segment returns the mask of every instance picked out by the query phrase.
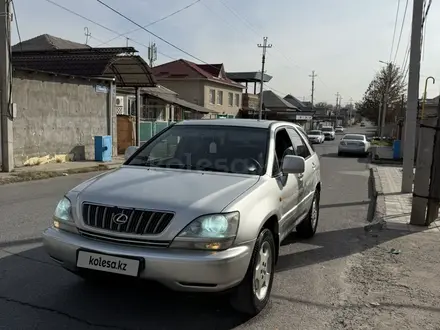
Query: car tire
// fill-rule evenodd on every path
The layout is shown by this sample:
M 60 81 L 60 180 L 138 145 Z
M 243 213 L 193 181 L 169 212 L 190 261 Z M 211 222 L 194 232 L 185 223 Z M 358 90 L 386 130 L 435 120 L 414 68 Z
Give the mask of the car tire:
M 343 153 L 338 151 L 338 155 L 339 157 L 343 156 Z
M 230 298 L 230 303 L 234 309 L 242 313 L 254 316 L 261 312 L 267 304 L 269 300 L 273 282 L 275 267 L 276 252 L 273 234 L 269 229 L 263 228 L 256 241 L 249 266 L 243 281 L 232 291 Z M 267 278 L 268 283 L 264 282 L 266 289 L 256 293 L 255 286 L 257 272 L 260 272 L 258 278 L 268 277 Z M 265 251 L 267 252 L 269 256 L 265 264 L 260 264 L 262 260 L 259 255 Z M 259 293 L 260 294 L 265 296 L 258 297 Z M 256 269 L 260 266 L 260 270 Z M 269 271 L 268 275 L 265 271 Z
M 305 238 L 310 238 L 314 236 L 316 232 L 319 220 L 319 210 L 320 194 L 319 190 L 316 190 L 313 198 L 311 207 L 307 216 L 296 228 L 297 233 L 300 237 Z

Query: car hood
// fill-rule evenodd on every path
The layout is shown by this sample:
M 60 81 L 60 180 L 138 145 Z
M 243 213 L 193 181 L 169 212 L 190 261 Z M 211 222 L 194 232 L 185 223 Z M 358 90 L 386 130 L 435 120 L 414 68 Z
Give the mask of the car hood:
M 220 212 L 232 201 L 259 181 L 259 176 L 255 176 L 184 170 L 133 167 L 125 166 L 116 170 L 91 179 L 74 188 L 71 192 L 76 193 L 79 204 L 84 201 L 115 206 L 146 209 L 165 210 L 176 212 L 191 210 L 202 214 Z

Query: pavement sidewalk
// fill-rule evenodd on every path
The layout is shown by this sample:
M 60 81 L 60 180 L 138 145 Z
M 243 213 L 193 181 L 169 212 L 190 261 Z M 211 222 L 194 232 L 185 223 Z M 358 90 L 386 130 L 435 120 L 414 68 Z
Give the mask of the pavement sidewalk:
M 35 180 L 45 179 L 55 177 L 89 172 L 110 170 L 121 166 L 124 161 L 124 157 L 114 157 L 111 162 L 81 161 L 56 163 L 56 162 L 32 166 L 25 166 L 14 169 L 14 171 L 10 173 L 4 173 L 0 172 L 0 185 L 4 184 Z
M 361 312 L 355 309 L 344 309 L 341 313 L 343 328 L 354 329 L 360 328 L 358 324 L 363 324 L 362 329 L 418 329 L 429 330 L 440 329 L 440 226 L 435 223 L 428 228 L 409 225 L 409 219 L 411 210 L 412 194 L 402 194 L 400 190 L 402 177 L 401 167 L 393 166 L 378 166 L 371 169 L 373 189 L 377 194 L 376 207 L 372 225 L 365 226 L 366 236 L 364 243 L 365 247 L 363 252 L 357 254 L 355 259 L 351 260 L 351 269 L 348 275 L 348 281 L 352 284 L 350 300 L 350 306 L 370 306 Z

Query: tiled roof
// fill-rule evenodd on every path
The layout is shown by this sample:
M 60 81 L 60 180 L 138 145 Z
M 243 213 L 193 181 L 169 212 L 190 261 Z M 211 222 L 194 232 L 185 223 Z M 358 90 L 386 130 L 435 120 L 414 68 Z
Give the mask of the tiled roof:
M 81 44 L 46 34 L 41 35 L 17 44 L 12 47 L 12 52 L 19 51 L 38 51 L 49 50 L 72 49 L 86 49 L 91 47 L 85 44 Z
M 198 64 L 182 59 L 170 62 L 152 68 L 153 74 L 159 79 L 186 79 L 202 78 L 244 89 L 244 86 L 235 82 L 227 77 L 224 71 L 223 64 Z

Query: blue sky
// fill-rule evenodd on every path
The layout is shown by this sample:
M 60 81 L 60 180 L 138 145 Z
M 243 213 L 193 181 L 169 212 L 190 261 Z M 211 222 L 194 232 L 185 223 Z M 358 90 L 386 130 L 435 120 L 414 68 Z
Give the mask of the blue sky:
M 273 47 L 268 51 L 266 70 L 273 78 L 268 87 L 283 96 L 289 92 L 300 99 L 309 100 L 311 91 L 311 71 L 315 70 L 318 75 L 315 85 L 315 101 L 335 102 L 337 91 L 342 95 L 342 103 L 360 99 L 373 76 L 382 66 L 379 60 L 388 61 L 390 57 L 392 38 L 398 0 L 277 0 L 273 1 L 253 0 L 202 0 L 193 6 L 163 21 L 148 27 L 152 32 L 208 63 L 224 63 L 226 71 L 258 71 L 261 65 L 261 50 L 255 45 L 262 42 L 263 36 L 267 36 Z M 92 36 L 88 44 L 95 46 L 114 38 L 116 34 L 65 11 L 44 0 L 14 0 L 22 41 L 44 33 L 79 42 L 85 42 L 84 27 L 88 28 Z M 103 0 L 107 4 L 144 26 L 189 4 L 195 0 Z M 434 97 L 440 93 L 440 35 L 435 32 L 440 30 L 440 22 L 433 19 L 440 16 L 440 2 L 433 1 L 428 18 L 421 74 L 421 89 L 425 78 L 430 75 L 438 78 L 437 84 L 428 86 L 428 97 Z M 51 0 L 109 28 L 120 33 L 136 29 L 135 25 L 113 13 L 95 0 Z M 195 62 L 199 62 L 141 30 L 128 35 L 130 45 L 135 46 L 146 59 L 146 48 L 138 43 L 147 45 L 150 41 L 156 42 L 159 52 L 157 64 L 168 62 L 172 58 L 184 58 Z M 409 37 L 412 9 L 412 0 L 410 0 L 396 63 L 402 65 Z M 401 0 L 396 45 L 406 0 Z M 109 46 L 124 46 L 126 42 L 125 36 L 111 42 Z M 19 41 L 13 25 L 13 44 Z

